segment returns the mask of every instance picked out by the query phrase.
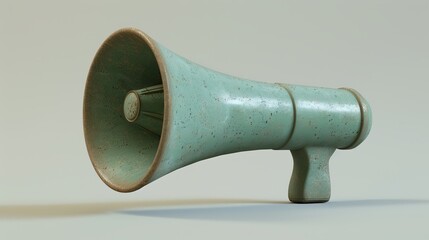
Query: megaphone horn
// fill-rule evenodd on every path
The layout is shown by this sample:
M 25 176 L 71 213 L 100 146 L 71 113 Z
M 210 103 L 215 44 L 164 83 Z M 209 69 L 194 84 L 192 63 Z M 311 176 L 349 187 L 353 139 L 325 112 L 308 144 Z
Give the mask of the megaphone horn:
M 128 28 L 112 33 L 99 49 L 91 66 L 86 85 L 84 101 L 84 128 L 86 144 L 90 158 L 97 173 L 106 184 L 113 189 L 122 192 L 133 191 L 175 170 L 198 161 L 220 155 L 234 152 L 261 149 L 291 150 L 294 164 L 289 190 L 289 199 L 293 202 L 327 202 L 331 195 L 328 162 L 335 149 L 351 149 L 360 144 L 368 135 L 371 125 L 371 112 L 369 104 L 357 91 L 350 89 L 332 89 L 283 84 L 273 84 L 242 79 L 213 71 L 193 63 L 173 53 L 156 42 L 140 30 Z

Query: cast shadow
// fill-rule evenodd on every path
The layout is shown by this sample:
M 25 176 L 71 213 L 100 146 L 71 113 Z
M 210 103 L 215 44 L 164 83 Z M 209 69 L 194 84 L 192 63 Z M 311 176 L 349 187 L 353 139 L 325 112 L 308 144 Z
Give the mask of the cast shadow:
M 175 207 L 179 209 L 182 207 L 197 206 L 207 205 L 214 206 L 223 205 L 254 204 L 258 203 L 263 204 L 267 204 L 282 203 L 272 201 L 248 199 L 172 199 L 168 200 L 151 200 L 120 202 L 104 202 L 82 203 L 50 204 L 30 204 L 4 205 L 0 205 L 0 219 L 46 218 L 61 217 L 68 217 L 117 213 L 126 213 L 127 210 L 136 209 L 159 209 Z
M 35 205 L 6 205 L 0 206 L 0 219 L 27 219 L 48 218 L 71 217 L 79 217 L 92 215 L 113 214 L 118 214 L 138 217 L 201 220 L 221 221 L 264 222 L 297 220 L 301 218 L 315 217 L 341 209 L 369 208 L 374 207 L 387 207 L 408 206 L 425 205 L 429 206 L 429 200 L 403 199 L 377 199 L 345 201 L 332 201 L 327 203 L 317 204 L 292 204 L 286 201 L 277 201 L 246 199 L 178 199 L 174 200 L 153 200 L 130 202 L 110 202 L 88 203 L 57 204 Z
M 401 207 L 421 205 L 425 205 L 429 206 L 429 200 L 403 199 L 368 199 L 368 200 L 334 201 L 320 204 L 293 204 L 289 202 L 276 202 L 244 203 L 237 205 L 219 205 L 184 207 L 174 208 L 148 209 L 144 209 L 124 210 L 119 213 L 144 217 L 150 217 L 180 219 L 199 220 L 224 221 L 257 222 L 278 222 L 295 221 L 301 219 L 305 220 L 309 218 L 320 217 L 332 214 L 336 211 L 343 211 L 349 209 L 383 207 Z

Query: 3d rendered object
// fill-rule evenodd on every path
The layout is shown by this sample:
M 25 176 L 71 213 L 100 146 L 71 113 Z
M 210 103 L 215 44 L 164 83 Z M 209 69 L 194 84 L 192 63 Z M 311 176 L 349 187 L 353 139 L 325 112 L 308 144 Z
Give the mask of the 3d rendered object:
M 289 201 L 300 203 L 327 202 L 330 197 L 329 159 L 336 149 L 351 149 L 359 145 L 367 136 L 371 127 L 371 112 L 369 104 L 357 91 L 347 88 L 334 89 L 259 82 L 237 78 L 211 70 L 186 60 L 165 48 L 137 29 L 127 28 L 113 33 L 100 47 L 90 69 L 86 85 L 84 100 L 84 130 L 87 149 L 94 168 L 103 181 L 112 189 L 122 192 L 133 191 L 175 170 L 198 161 L 224 154 L 257 149 L 291 150 L 294 165 L 289 187 Z

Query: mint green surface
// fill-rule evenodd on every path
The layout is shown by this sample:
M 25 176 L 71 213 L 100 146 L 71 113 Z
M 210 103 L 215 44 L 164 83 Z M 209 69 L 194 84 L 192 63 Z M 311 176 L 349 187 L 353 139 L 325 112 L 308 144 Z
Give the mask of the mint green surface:
M 116 190 L 126 192 L 133 191 L 179 168 L 214 156 L 241 151 L 261 149 L 284 149 L 292 150 L 294 165 L 289 191 L 289 199 L 294 202 L 324 202 L 330 199 L 330 186 L 328 162 L 335 149 L 348 149 L 358 146 L 368 135 L 371 125 L 371 111 L 369 105 L 355 90 L 319 88 L 281 84 L 272 84 L 241 79 L 210 70 L 184 59 L 163 47 L 138 30 L 134 29 L 123 29 L 110 36 L 99 50 L 90 71 L 85 92 L 84 111 L 85 136 L 89 154 L 96 171 L 107 185 Z M 237 174 L 246 169 L 237 169 Z

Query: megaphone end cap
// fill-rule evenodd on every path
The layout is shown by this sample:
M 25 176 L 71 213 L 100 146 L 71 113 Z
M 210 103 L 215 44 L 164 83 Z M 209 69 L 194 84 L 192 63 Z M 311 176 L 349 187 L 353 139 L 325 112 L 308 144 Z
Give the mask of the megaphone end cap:
M 91 162 L 98 175 L 106 185 L 119 192 L 131 192 L 139 189 L 150 182 L 153 175 L 157 168 L 165 148 L 165 142 L 169 133 L 169 116 L 171 100 L 169 96 L 167 75 L 163 58 L 156 42 L 140 30 L 133 28 L 123 28 L 110 35 L 99 48 L 91 66 L 86 83 L 84 100 L 83 115 L 85 142 Z M 142 128 L 128 121 L 124 113 L 124 101 L 126 94 L 133 90 L 150 86 L 162 83 L 164 95 L 164 115 L 161 136 L 155 136 L 145 132 L 141 138 Z M 133 64 L 125 65 L 125 58 Z

